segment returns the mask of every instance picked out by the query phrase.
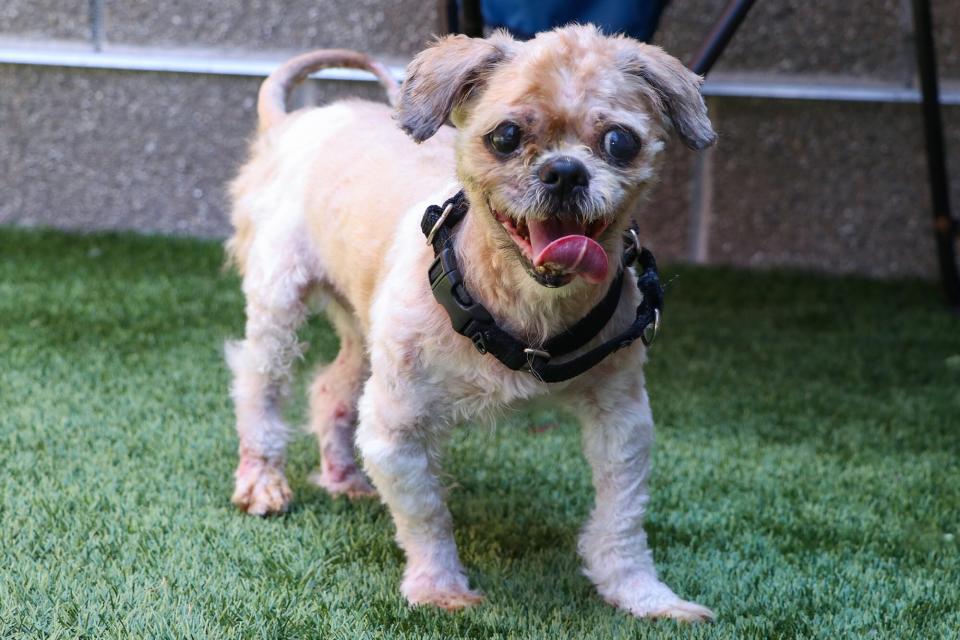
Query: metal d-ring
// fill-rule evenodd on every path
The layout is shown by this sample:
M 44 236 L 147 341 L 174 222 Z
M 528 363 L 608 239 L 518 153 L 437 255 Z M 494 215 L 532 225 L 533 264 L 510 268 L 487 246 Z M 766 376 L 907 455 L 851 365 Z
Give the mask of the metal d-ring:
M 529 356 L 535 356 L 543 358 L 548 360 L 552 357 L 550 353 L 546 351 L 538 349 L 530 348 L 525 348 L 523 352 Z
M 441 215 L 431 229 L 426 239 L 426 243 L 428 246 L 432 246 L 434 236 L 444 223 L 454 207 L 452 202 L 447 204 Z
M 549 361 L 552 357 L 550 353 L 544 350 L 532 348 L 526 348 L 523 350 L 527 357 L 527 371 L 534 375 L 539 381 L 544 382 L 539 372 L 534 367 L 534 359 L 538 357 L 542 358 L 546 361 Z
M 643 343 L 649 347 L 654 342 L 658 335 L 661 321 L 661 316 L 660 309 L 654 308 L 654 320 L 644 328 L 642 337 L 643 339 Z

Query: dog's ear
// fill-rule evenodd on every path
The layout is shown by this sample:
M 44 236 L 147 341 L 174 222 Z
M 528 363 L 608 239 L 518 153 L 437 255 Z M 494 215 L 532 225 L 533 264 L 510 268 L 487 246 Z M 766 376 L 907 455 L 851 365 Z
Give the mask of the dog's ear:
M 485 84 L 487 76 L 497 64 L 506 59 L 508 46 L 514 41 L 503 32 L 496 32 L 490 39 L 472 38 L 462 35 L 452 35 L 439 38 L 430 47 L 418 54 L 408 66 L 397 106 L 397 119 L 400 127 L 418 143 L 430 138 L 448 120 L 455 109 L 462 105 Z
M 640 79 L 651 87 L 660 103 L 660 108 L 686 146 L 695 150 L 700 150 L 714 144 L 717 136 L 712 127 L 700 89 L 703 78 L 686 68 L 680 61 L 656 46 L 634 42 L 625 56 L 623 67 L 627 73 Z

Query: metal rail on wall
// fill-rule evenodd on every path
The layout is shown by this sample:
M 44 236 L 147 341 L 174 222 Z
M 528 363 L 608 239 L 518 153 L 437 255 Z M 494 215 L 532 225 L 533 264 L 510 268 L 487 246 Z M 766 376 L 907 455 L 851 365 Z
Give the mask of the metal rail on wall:
M 934 231 L 941 282 L 949 305 L 953 312 L 960 315 L 960 273 L 957 261 L 957 241 L 960 236 L 960 225 L 951 213 L 937 69 L 929 0 L 911 0 L 917 63 L 921 88 L 921 104 L 924 126 L 926 156 L 934 222 Z M 745 19 L 756 0 L 730 0 L 701 47 L 688 65 L 693 71 L 704 76 L 708 74 Z M 442 13 L 446 19 L 447 31 L 457 31 L 477 36 L 483 33 L 480 0 L 441 0 Z

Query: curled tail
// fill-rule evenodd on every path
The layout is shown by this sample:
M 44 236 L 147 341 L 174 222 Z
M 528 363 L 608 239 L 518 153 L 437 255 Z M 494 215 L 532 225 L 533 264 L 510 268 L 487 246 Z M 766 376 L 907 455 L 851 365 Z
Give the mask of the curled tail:
M 321 49 L 300 55 L 289 60 L 271 73 L 261 86 L 258 99 L 258 113 L 261 131 L 267 129 L 282 121 L 287 114 L 286 105 L 287 97 L 294 87 L 305 80 L 310 74 L 325 68 L 352 68 L 368 71 L 376 77 L 384 88 L 391 106 L 395 106 L 399 90 L 399 85 L 384 65 L 361 53 L 342 49 Z

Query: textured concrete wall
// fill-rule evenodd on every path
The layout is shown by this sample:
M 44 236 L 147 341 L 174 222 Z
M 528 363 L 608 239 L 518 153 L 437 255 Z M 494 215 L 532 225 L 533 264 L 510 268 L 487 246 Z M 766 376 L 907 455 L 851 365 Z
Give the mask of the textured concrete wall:
M 708 217 L 708 261 L 744 265 L 781 265 L 878 275 L 936 273 L 921 116 L 917 105 L 839 102 L 726 99 L 711 99 L 711 112 L 721 140 L 713 153 L 713 201 Z M 822 78 L 829 83 L 848 78 L 906 84 L 916 77 L 908 0 L 866 0 L 854 3 L 814 3 L 803 0 L 758 1 L 715 69 L 719 73 L 765 73 L 775 80 Z M 650 236 L 666 256 L 682 259 L 690 254 L 689 234 L 677 228 L 689 220 L 691 161 L 675 150 L 649 207 L 638 214 Z M 723 0 L 671 0 L 656 41 L 684 61 L 690 60 L 727 1 Z M 960 79 L 960 4 L 954 0 L 932 1 L 941 80 L 951 87 Z M 960 106 L 944 108 L 952 201 L 960 212 Z
M 691 257 L 691 224 L 701 216 L 707 260 L 742 265 L 786 265 L 877 274 L 935 274 L 920 117 L 917 105 L 714 98 L 710 105 L 721 140 L 707 164 L 713 195 L 705 211 L 695 206 L 694 154 L 676 144 L 667 151 L 660 184 L 637 212 L 645 239 L 667 258 Z M 74 229 L 130 229 L 218 236 L 227 232 L 224 186 L 243 159 L 251 129 L 258 78 L 0 65 L 0 223 L 59 226 Z M 437 3 L 411 0 L 271 0 L 145 3 L 101 0 L 103 49 L 149 47 L 187 56 L 197 49 L 224 58 L 256 56 L 262 51 L 293 52 L 320 46 L 352 47 L 402 61 L 422 47 L 438 27 Z M 816 77 L 832 83 L 848 78 L 905 85 L 915 78 L 908 0 L 867 0 L 855 3 L 812 3 L 801 0 L 769 0 L 758 3 L 717 68 L 725 73 L 763 73 L 778 81 Z M 0 9 L 0 38 L 47 46 L 49 40 L 90 43 L 92 32 L 87 0 L 7 0 Z M 684 60 L 693 55 L 725 0 L 672 0 L 657 41 Z M 960 2 L 933 0 L 941 70 L 947 81 L 960 81 Z M 954 203 L 960 210 L 960 107 L 945 108 Z M 381 100 L 380 90 L 370 83 L 314 83 L 319 102 L 350 94 Z
M 960 77 L 960 3 L 955 0 L 934 0 L 933 5 L 933 10 L 936 22 L 934 31 L 938 45 L 938 54 L 940 67 L 945 76 L 956 79 Z
M 218 236 L 228 231 L 225 187 L 246 155 L 247 142 L 255 126 L 255 98 L 260 79 L 195 75 L 139 73 L 98 70 L 83 71 L 0 65 L 0 86 L 15 87 L 11 101 L 8 94 L 0 99 L 0 176 L 0 222 L 79 229 L 125 229 Z M 317 82 L 317 98 L 323 102 L 348 95 L 382 100 L 377 84 Z
M 654 186 L 648 199 L 637 204 L 635 217 L 641 230 L 643 242 L 653 250 L 657 256 L 670 260 L 685 260 L 688 254 L 692 188 L 691 175 L 694 164 L 694 153 L 679 144 L 674 144 L 667 147 L 658 183 Z
M 768 0 L 756 3 L 717 66 L 717 71 L 759 71 L 798 74 L 829 74 L 876 79 L 902 80 L 915 74 L 912 48 L 910 0 L 858 0 L 854 2 L 812 2 L 808 0 Z M 685 61 L 696 51 L 728 0 L 671 0 L 663 19 L 657 42 Z M 932 0 L 931 4 L 935 22 L 935 35 L 942 74 L 960 80 L 960 4 L 955 0 Z
M 796 73 L 832 73 L 900 78 L 906 66 L 900 45 L 900 0 L 863 0 L 856 2 L 812 2 L 801 0 L 758 2 L 717 66 L 717 70 L 774 71 Z M 686 60 L 694 53 L 725 4 L 726 0 L 673 0 L 668 6 L 658 43 Z
M 321 47 L 353 48 L 375 53 L 399 56 L 411 56 L 421 49 L 426 41 L 438 28 L 437 2 L 418 0 L 345 0 L 305 1 L 251 0 L 241 3 L 231 0 L 167 0 L 160 5 L 155 3 L 105 0 L 105 37 L 107 42 L 143 45 L 175 45 L 292 51 Z
M 805 103 L 750 100 L 718 104 L 724 142 L 716 151 L 714 221 L 710 253 L 717 260 L 745 265 L 784 264 L 837 271 L 867 271 L 874 274 L 933 273 L 935 269 L 920 117 L 915 106 L 862 104 L 818 104 L 815 110 Z M 954 164 L 960 161 L 960 153 L 953 153 Z M 954 128 L 947 135 L 957 141 Z
M 709 215 L 707 254 L 710 262 L 751 266 L 781 265 L 837 272 L 855 272 L 876 275 L 936 275 L 930 200 L 920 114 L 917 105 L 715 98 L 708 101 L 721 140 L 712 152 L 713 203 Z M 666 257 L 683 260 L 690 256 L 688 231 L 693 153 L 673 148 L 651 202 L 637 212 L 642 228 Z M 960 107 L 945 109 L 945 137 L 948 149 L 948 167 L 960 168 Z M 960 172 L 950 171 L 951 197 L 956 212 L 960 205 Z
M 87 0 L 4 0 L 0 5 L 0 36 L 45 37 L 66 40 L 84 40 L 90 37 L 88 10 Z

